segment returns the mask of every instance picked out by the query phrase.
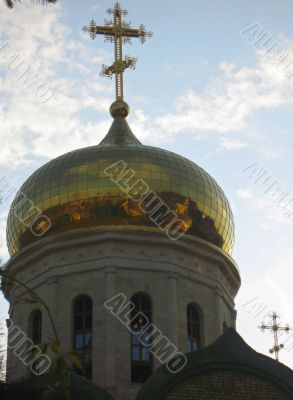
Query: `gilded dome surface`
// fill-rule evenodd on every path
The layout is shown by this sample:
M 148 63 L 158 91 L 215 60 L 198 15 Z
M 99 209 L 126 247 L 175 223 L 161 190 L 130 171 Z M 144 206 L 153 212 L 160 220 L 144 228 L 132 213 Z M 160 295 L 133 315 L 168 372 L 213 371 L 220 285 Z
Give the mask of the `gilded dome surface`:
M 146 182 L 150 191 L 155 192 L 165 205 L 183 221 L 185 233 L 198 237 L 223 249 L 226 253 L 231 254 L 234 240 L 234 224 L 231 209 L 224 193 L 212 177 L 199 166 L 183 157 L 171 152 L 154 147 L 142 145 L 131 131 L 125 119 L 120 116 L 116 116 L 108 133 L 99 145 L 80 149 L 61 156 L 49 162 L 40 168 L 26 181 L 17 194 L 10 209 L 7 227 L 7 241 L 10 254 L 13 255 L 31 243 L 56 234 L 81 229 L 90 230 L 95 228 L 113 230 L 123 227 L 131 229 L 161 229 L 122 187 L 105 172 L 114 164 L 123 162 L 130 174 L 129 178 Z M 135 195 L 139 195 L 139 188 Z

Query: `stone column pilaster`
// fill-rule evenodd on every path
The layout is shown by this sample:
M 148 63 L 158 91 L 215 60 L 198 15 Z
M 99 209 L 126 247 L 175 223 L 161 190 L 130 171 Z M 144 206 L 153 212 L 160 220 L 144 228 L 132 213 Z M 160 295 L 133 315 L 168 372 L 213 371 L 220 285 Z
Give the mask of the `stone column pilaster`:
M 178 321 L 177 316 L 178 312 L 177 293 L 177 281 L 178 277 L 176 273 L 169 273 L 168 276 L 168 337 L 171 342 L 176 346 L 178 346 Z
M 106 389 L 112 392 L 116 387 L 116 361 L 115 363 L 116 355 L 116 319 L 109 311 L 105 310 L 106 314 L 105 339 L 106 337 L 105 360 L 105 373 Z M 106 301 L 115 296 L 116 280 L 116 267 L 106 267 L 105 271 L 106 291 Z

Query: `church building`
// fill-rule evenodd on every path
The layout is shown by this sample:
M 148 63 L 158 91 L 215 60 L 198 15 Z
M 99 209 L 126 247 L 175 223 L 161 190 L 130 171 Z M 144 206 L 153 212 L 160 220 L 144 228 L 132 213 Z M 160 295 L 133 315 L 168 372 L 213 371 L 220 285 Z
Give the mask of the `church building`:
M 8 273 L 34 291 L 48 305 L 64 351 L 74 350 L 83 362 L 83 375 L 103 389 L 99 398 L 121 400 L 235 400 L 293 400 L 293 371 L 283 365 L 252 350 L 236 332 L 236 313 L 234 301 L 241 284 L 238 266 L 231 256 L 234 242 L 234 223 L 230 205 L 222 189 L 206 171 L 192 161 L 170 151 L 145 145 L 138 140 L 126 121 L 130 110 L 123 96 L 123 71 L 134 65 L 134 59 L 122 56 L 122 42 L 138 37 L 143 43 L 150 35 L 143 26 L 135 30 L 123 23 L 124 12 L 117 3 L 111 13 L 114 22 L 105 26 L 97 26 L 94 21 L 85 29 L 92 37 L 101 34 L 113 40 L 115 47 L 115 61 L 111 67 L 103 67 L 103 74 L 116 78 L 116 100 L 109 109 L 113 120 L 108 132 L 99 144 L 79 149 L 60 156 L 41 167 L 22 185 L 11 206 L 7 223 L 7 240 L 10 256 L 5 268 Z M 51 320 L 40 303 L 29 301 L 26 288 L 13 281 L 6 284 L 3 292 L 10 305 L 9 314 L 14 325 L 19 327 L 36 344 L 48 341 L 54 336 Z M 12 350 L 8 349 L 8 381 L 20 380 L 38 368 L 21 362 Z

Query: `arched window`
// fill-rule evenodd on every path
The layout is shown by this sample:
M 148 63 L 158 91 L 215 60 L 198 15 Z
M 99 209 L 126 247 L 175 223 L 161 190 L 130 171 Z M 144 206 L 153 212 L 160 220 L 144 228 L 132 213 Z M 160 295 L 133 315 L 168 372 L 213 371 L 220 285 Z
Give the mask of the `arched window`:
M 73 346 L 75 351 L 77 355 L 80 359 L 82 363 L 83 367 L 83 371 L 76 371 L 90 380 L 92 377 L 92 299 L 88 296 L 84 295 L 79 297 L 74 301 L 73 308 Z
M 146 317 L 151 323 L 152 319 L 152 309 L 151 302 L 148 296 L 140 293 L 133 296 L 132 295 L 131 302 L 136 306 L 131 312 L 131 379 L 133 383 L 144 383 L 151 374 L 152 372 L 152 357 L 149 349 L 150 343 L 146 345 L 139 340 L 139 336 L 142 329 L 142 325 L 145 325 Z M 138 312 L 143 313 L 137 318 L 135 318 Z
M 188 352 L 191 352 L 197 350 L 201 345 L 201 325 L 200 327 L 201 321 L 200 314 L 197 306 L 193 304 L 189 304 L 187 308 L 187 337 L 188 335 L 187 346 Z
M 41 343 L 42 337 L 42 312 L 39 310 L 35 310 L 32 315 L 31 318 L 31 339 L 35 345 Z

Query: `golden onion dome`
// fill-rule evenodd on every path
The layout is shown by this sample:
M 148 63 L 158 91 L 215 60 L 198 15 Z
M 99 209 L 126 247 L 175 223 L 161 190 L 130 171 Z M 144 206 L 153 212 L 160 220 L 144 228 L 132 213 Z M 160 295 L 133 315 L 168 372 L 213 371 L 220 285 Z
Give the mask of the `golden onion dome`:
M 49 162 L 37 170 L 23 185 L 13 201 L 8 217 L 7 232 L 7 241 L 10 254 L 13 255 L 27 246 L 46 237 L 75 230 L 91 230 L 95 228 L 107 230 L 129 229 L 165 231 L 172 240 L 184 234 L 192 235 L 219 247 L 231 255 L 234 238 L 234 225 L 232 213 L 225 194 L 212 177 L 196 164 L 181 156 L 166 150 L 141 144 L 132 132 L 125 118 L 129 112 L 127 107 L 120 107 L 115 103 L 110 107 L 114 120 L 108 133 L 99 145 L 79 149 L 61 156 Z M 171 226 L 176 235 L 170 237 Z

